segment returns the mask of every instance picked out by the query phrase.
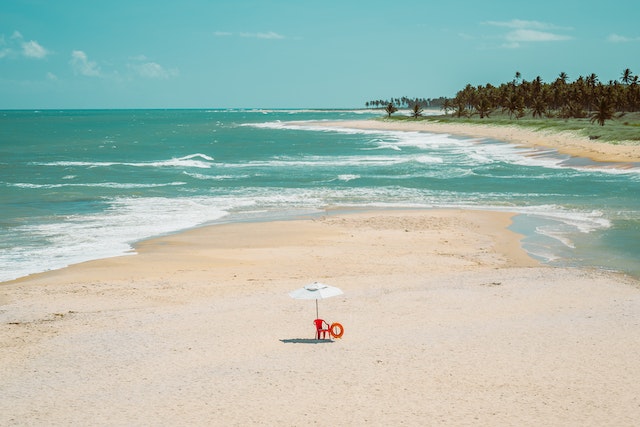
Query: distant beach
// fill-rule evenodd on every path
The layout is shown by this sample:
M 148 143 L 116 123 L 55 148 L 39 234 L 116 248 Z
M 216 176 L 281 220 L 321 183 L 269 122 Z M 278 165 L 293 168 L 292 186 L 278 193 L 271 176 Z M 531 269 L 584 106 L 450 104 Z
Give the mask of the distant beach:
M 595 161 L 604 162 L 640 163 L 640 145 L 627 145 L 593 141 L 569 132 L 539 131 L 529 130 L 519 126 L 508 126 L 482 125 L 462 123 L 439 123 L 435 121 L 423 121 L 350 120 L 335 122 L 317 122 L 316 125 L 330 127 L 340 127 L 357 129 L 382 130 L 415 131 L 442 133 L 475 137 L 489 138 L 528 147 L 547 147 L 572 156 L 589 158 Z

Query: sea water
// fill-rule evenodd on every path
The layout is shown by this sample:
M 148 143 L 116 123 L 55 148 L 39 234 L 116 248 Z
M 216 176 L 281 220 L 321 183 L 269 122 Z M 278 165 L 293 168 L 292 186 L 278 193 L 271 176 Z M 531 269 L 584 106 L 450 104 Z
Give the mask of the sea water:
M 520 148 L 500 141 L 432 133 L 354 130 L 346 127 L 316 128 L 309 121 L 344 120 L 380 117 L 382 113 L 366 110 L 92 110 L 84 111 L 0 111 L 0 282 L 88 260 L 134 253 L 133 245 L 142 239 L 218 222 L 279 219 L 318 214 L 329 208 L 446 208 L 485 209 L 517 213 L 512 229 L 524 235 L 523 246 L 533 257 L 554 266 L 588 266 L 616 270 L 640 276 L 640 164 L 631 164 L 625 169 L 560 155 L 552 151 Z

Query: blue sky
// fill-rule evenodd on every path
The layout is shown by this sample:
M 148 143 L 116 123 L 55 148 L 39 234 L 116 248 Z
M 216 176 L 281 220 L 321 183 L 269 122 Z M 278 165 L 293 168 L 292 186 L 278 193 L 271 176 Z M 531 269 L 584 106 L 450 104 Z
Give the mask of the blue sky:
M 183 0 L 179 1 L 117 0 L 3 0 L 0 10 L 0 109 L 89 108 L 343 108 L 362 107 L 367 100 L 404 96 L 415 97 L 452 96 L 467 84 L 498 84 L 512 79 L 517 70 L 529 81 L 538 76 L 550 82 L 562 71 L 572 80 L 595 72 L 603 82 L 619 78 L 625 67 L 640 74 L 640 2 L 632 0 L 605 2 L 562 0 L 515 1 L 321 0 Z

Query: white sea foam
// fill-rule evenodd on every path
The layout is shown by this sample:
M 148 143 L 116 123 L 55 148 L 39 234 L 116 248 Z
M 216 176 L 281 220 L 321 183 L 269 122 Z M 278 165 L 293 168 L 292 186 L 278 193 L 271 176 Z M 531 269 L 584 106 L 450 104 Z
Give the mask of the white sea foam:
M 0 263 L 4 266 L 0 274 L 0 281 L 10 280 L 27 274 L 60 268 L 72 264 L 94 259 L 111 257 L 132 253 L 132 244 L 138 240 L 188 228 L 224 217 L 231 206 L 237 206 L 241 204 L 213 198 L 200 197 L 196 198 L 119 198 L 111 201 L 110 206 L 106 211 L 87 215 L 71 215 L 49 222 L 18 227 L 15 231 L 39 241 L 47 241 L 46 245 L 26 247 L 15 247 L 10 250 L 0 250 Z
M 442 158 L 438 157 L 430 156 L 426 155 L 422 155 L 420 156 L 416 156 L 413 158 L 415 162 L 426 164 L 442 163 L 444 162 Z
M 375 139 L 370 142 L 376 146 L 363 148 L 363 150 L 384 150 L 388 149 L 396 151 L 402 151 L 401 147 L 400 147 L 396 144 L 388 141 L 377 139 Z
M 182 160 L 188 160 L 196 158 L 200 158 L 209 161 L 214 161 L 214 158 L 204 154 L 198 153 L 190 155 L 180 158 Z
M 448 149 L 458 146 L 465 149 L 470 159 L 474 159 L 481 163 L 486 163 L 500 161 L 516 165 L 544 167 L 559 169 L 570 169 L 582 172 L 599 172 L 607 174 L 633 175 L 640 176 L 640 167 L 619 168 L 618 165 L 593 162 L 587 165 L 575 165 L 568 161 L 571 157 L 558 154 L 556 150 L 545 148 L 523 148 L 505 142 L 493 141 L 483 138 L 454 137 L 448 134 L 435 134 L 427 132 L 372 130 L 350 128 L 337 126 L 327 127 L 314 126 L 312 122 L 287 122 L 276 121 L 245 125 L 263 128 L 304 130 L 319 132 L 335 132 L 347 134 L 377 135 L 381 137 L 371 140 L 376 146 L 368 149 L 385 149 L 400 150 L 411 147 L 423 149 L 437 149 L 445 145 Z
M 122 166 L 139 167 L 179 167 L 202 168 L 210 168 L 215 158 L 199 153 L 178 158 L 174 158 L 166 160 L 143 162 L 99 162 L 77 161 L 36 162 L 31 165 L 42 166 L 83 167 L 93 168 L 102 167 Z
M 571 239 L 567 236 L 567 232 L 559 229 L 553 226 L 541 226 L 536 228 L 536 232 L 541 235 L 546 236 L 552 238 L 556 240 L 568 248 L 575 249 L 575 245 Z
M 76 183 L 54 184 L 44 184 L 22 183 L 17 183 L 9 184 L 9 186 L 13 186 L 18 188 L 39 189 L 46 189 L 78 187 L 112 188 L 119 189 L 153 188 L 161 187 L 186 185 L 186 182 L 176 182 L 152 184 L 128 183 L 122 183 L 106 182 L 104 183 Z
M 273 158 L 269 160 L 238 163 L 225 163 L 220 166 L 227 168 L 280 168 L 303 167 L 314 167 L 318 168 L 325 167 L 373 166 L 383 166 L 397 164 L 414 160 L 410 158 L 387 156 L 317 156 L 291 157 L 283 156 Z
M 226 180 L 233 180 L 245 178 L 249 178 L 251 175 L 208 175 L 189 172 L 183 170 L 183 174 L 184 174 L 193 178 L 203 180 L 223 181 Z
M 338 180 L 347 182 L 361 178 L 361 176 L 360 175 L 352 174 L 340 174 L 342 175 L 338 175 Z
M 603 212 L 596 210 L 589 211 L 575 210 L 570 209 L 555 205 L 541 205 L 539 206 L 520 207 L 514 209 L 514 211 L 530 215 L 534 215 L 538 217 L 550 219 L 561 222 L 573 228 L 573 230 L 582 233 L 589 233 L 594 231 L 611 227 L 611 221 L 605 217 Z
M 480 155 L 494 162 L 499 161 L 515 165 L 540 167 L 556 169 L 572 170 L 582 174 L 595 172 L 599 173 L 617 175 L 628 175 L 637 176 L 640 180 L 640 167 L 621 168 L 619 164 L 612 164 L 587 161 L 582 164 L 574 161 L 570 156 L 559 154 L 556 150 L 545 148 L 527 148 L 519 147 L 506 143 L 486 142 L 486 140 L 478 144 L 474 144 L 473 150 Z

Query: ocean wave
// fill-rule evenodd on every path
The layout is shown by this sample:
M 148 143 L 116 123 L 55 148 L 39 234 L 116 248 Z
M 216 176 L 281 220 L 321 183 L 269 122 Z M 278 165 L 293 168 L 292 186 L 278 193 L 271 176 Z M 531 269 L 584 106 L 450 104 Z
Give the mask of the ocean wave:
M 590 233 L 596 230 L 606 229 L 611 227 L 611 220 L 606 217 L 602 211 L 598 210 L 588 210 L 570 209 L 556 205 L 541 205 L 537 206 L 520 207 L 512 209 L 515 212 L 535 216 L 541 218 L 545 218 L 561 222 L 570 227 L 575 231 L 582 233 Z
M 324 127 L 313 124 L 316 122 L 322 122 L 322 120 L 292 121 L 287 121 L 275 120 L 275 121 L 255 123 L 244 123 L 239 126 L 252 127 L 264 129 L 276 129 L 299 130 L 318 132 L 335 133 L 349 134 L 376 135 L 388 133 L 390 134 L 395 132 L 387 131 L 373 130 L 349 128 L 347 127 Z
M 319 132 L 334 132 L 346 134 L 377 135 L 381 137 L 370 140 L 374 147 L 365 149 L 389 149 L 399 151 L 405 148 L 413 148 L 434 150 L 445 147 L 450 151 L 456 147 L 464 150 L 469 158 L 483 164 L 503 161 L 510 164 L 524 166 L 546 167 L 556 169 L 570 169 L 585 173 L 593 172 L 617 175 L 629 175 L 640 178 L 640 164 L 636 163 L 623 164 L 619 163 L 596 162 L 585 159 L 581 161 L 567 155 L 559 154 L 555 149 L 535 147 L 520 147 L 506 142 L 485 138 L 476 138 L 426 132 L 357 129 L 337 126 L 325 127 L 314 125 L 318 120 L 309 121 L 285 122 L 278 121 L 249 124 L 243 125 L 264 128 L 301 130 Z
M 239 175 L 208 175 L 189 172 L 183 170 L 183 174 L 184 174 L 193 178 L 201 180 L 211 180 L 216 181 L 233 180 L 250 178 L 252 176 L 247 174 Z
M 427 164 L 440 164 L 444 162 L 443 158 L 433 156 L 425 155 L 414 156 L 413 160 L 418 163 Z
M 575 249 L 575 245 L 571 239 L 567 235 L 566 230 L 559 229 L 555 226 L 540 226 L 536 228 L 536 233 L 554 239 L 559 242 L 566 247 L 571 249 Z
M 408 158 L 388 156 L 334 156 L 306 156 L 301 158 L 282 156 L 266 160 L 252 161 L 240 163 L 225 163 L 220 166 L 226 168 L 280 168 L 303 167 L 340 167 L 363 166 L 384 166 L 413 161 L 413 158 Z
M 79 187 L 113 188 L 118 189 L 154 188 L 161 187 L 186 185 L 186 182 L 176 182 L 152 184 L 128 183 L 122 183 L 107 182 L 103 183 L 76 183 L 54 184 L 44 184 L 22 183 L 13 183 L 7 185 L 13 187 L 29 189 L 52 189 L 56 188 Z
M 32 243 L 0 250 L 0 264 L 7 267 L 0 270 L 0 281 L 11 280 L 28 274 L 62 268 L 69 265 L 95 259 L 133 254 L 133 244 L 142 239 L 186 229 L 211 221 L 220 219 L 227 215 L 229 208 L 243 206 L 242 202 L 208 197 L 178 198 L 140 197 L 132 198 L 121 197 L 110 200 L 106 210 L 90 214 L 67 215 L 62 218 L 16 227 L 12 232 L 28 237 Z M 245 201 L 245 205 L 253 202 Z
M 366 147 L 361 149 L 366 150 L 388 150 L 386 149 L 397 151 L 402 151 L 401 147 L 400 147 L 396 144 L 395 143 L 379 139 L 373 139 L 369 142 L 375 146 L 371 147 Z
M 93 168 L 119 166 L 142 167 L 179 167 L 202 168 L 210 168 L 214 159 L 207 155 L 198 153 L 178 158 L 174 158 L 166 160 L 142 162 L 99 162 L 77 161 L 34 162 L 30 163 L 31 165 L 40 166 L 84 167 Z
M 247 168 L 286 168 L 301 167 L 316 168 L 357 167 L 380 167 L 398 165 L 406 163 L 437 164 L 444 163 L 444 159 L 440 157 L 425 155 L 408 155 L 390 156 L 386 155 L 374 156 L 376 155 L 369 156 L 365 155 L 359 156 L 310 156 L 300 157 L 280 156 L 272 158 L 268 160 L 261 160 L 238 163 L 230 163 L 218 164 L 223 168 L 234 168 L 238 169 Z

